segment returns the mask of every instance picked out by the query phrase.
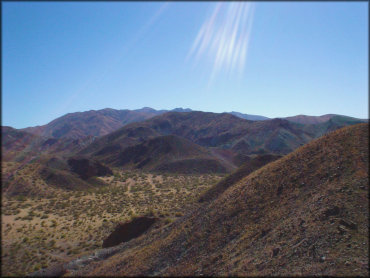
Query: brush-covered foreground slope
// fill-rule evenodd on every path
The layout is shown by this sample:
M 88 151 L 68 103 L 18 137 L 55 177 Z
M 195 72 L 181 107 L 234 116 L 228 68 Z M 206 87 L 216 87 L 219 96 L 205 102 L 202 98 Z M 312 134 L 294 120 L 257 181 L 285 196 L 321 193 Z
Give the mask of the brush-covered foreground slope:
M 248 157 L 247 161 L 242 164 L 236 171 L 227 176 L 214 186 L 205 192 L 199 199 L 200 202 L 208 202 L 215 199 L 230 187 L 252 172 L 271 162 L 280 158 L 282 156 L 274 155 L 258 155 L 254 157 Z
M 229 188 L 215 200 L 187 214 L 175 222 L 159 230 L 155 230 L 125 244 L 119 253 L 103 261 L 94 262 L 79 271 L 70 273 L 77 275 L 212 275 L 216 276 L 225 275 L 259 276 L 268 275 L 368 275 L 369 225 L 368 170 L 369 163 L 368 141 L 369 131 L 368 124 L 360 124 L 335 131 L 302 147 L 280 159 L 268 164 L 245 177 Z
M 142 143 L 126 148 L 120 152 L 111 153 L 100 160 L 108 164 L 126 169 L 139 169 L 148 171 L 167 172 L 194 173 L 211 173 L 215 172 L 224 173 L 231 171 L 233 168 L 229 169 L 228 165 L 224 163 L 216 157 L 211 155 L 210 151 L 184 138 L 174 135 L 165 135 L 146 140 Z

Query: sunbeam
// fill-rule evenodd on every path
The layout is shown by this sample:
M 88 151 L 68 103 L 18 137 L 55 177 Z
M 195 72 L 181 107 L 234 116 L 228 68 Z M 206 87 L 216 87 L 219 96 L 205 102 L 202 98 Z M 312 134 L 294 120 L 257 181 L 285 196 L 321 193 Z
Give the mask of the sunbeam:
M 202 25 L 192 45 L 188 54 L 187 59 L 193 58 L 197 64 L 203 57 L 211 64 L 210 77 L 210 83 L 214 79 L 217 74 L 222 71 L 228 74 L 236 74 L 239 78 L 244 70 L 250 39 L 254 10 L 254 4 L 250 2 L 244 2 L 224 3 L 222 2 L 215 5 L 212 12 Z

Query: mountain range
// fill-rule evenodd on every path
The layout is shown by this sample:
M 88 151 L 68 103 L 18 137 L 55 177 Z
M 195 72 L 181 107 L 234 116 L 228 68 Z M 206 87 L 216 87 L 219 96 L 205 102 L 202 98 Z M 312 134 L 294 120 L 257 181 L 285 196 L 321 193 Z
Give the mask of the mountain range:
M 2 160 L 17 163 L 17 167 L 11 167 L 3 173 L 3 181 L 6 194 L 17 194 L 28 190 L 33 187 L 18 175 L 23 171 L 32 176 L 34 181 L 39 180 L 44 186 L 29 192 L 42 192 L 48 185 L 57 186 L 61 182 L 63 187 L 73 189 L 73 184 L 77 189 L 100 184 L 93 178 L 83 179 L 68 162 L 72 160 L 82 161 L 83 169 L 90 169 L 88 165 L 94 165 L 92 169 L 117 167 L 129 170 L 135 169 L 153 172 L 162 172 L 189 174 L 222 173 L 231 173 L 244 163 L 267 155 L 278 156 L 285 155 L 316 138 L 342 127 L 363 122 L 363 120 L 339 115 L 322 116 L 315 120 L 310 119 L 311 124 L 303 124 L 301 115 L 295 121 L 279 118 L 253 121 L 234 116 L 230 113 L 211 113 L 178 108 L 170 112 L 148 108 L 136 110 L 118 110 L 108 109 L 68 114 L 44 126 L 17 130 L 10 127 L 2 127 Z M 88 170 L 92 173 L 101 173 L 96 170 Z M 53 163 L 50 167 L 50 161 L 59 161 L 59 163 Z M 37 165 L 33 171 L 31 164 Z
M 134 110 L 123 109 L 125 110 L 119 110 L 108 108 L 100 110 L 93 110 L 82 112 L 69 113 L 52 121 L 45 125 L 25 128 L 20 130 L 45 137 L 60 138 L 67 138 L 78 139 L 87 136 L 93 136 L 97 137 L 108 134 L 130 123 L 142 121 L 168 112 L 195 112 L 188 108 L 176 108 L 172 110 L 158 110 L 148 107 Z M 351 117 L 332 114 L 327 115 L 319 116 L 313 116 L 299 115 L 291 117 L 281 118 L 293 122 L 304 124 L 313 124 L 326 122 L 336 115 L 348 119 Z M 257 121 L 270 120 L 270 118 L 262 116 L 256 115 L 245 114 L 233 111 L 228 113 L 240 118 L 253 121 Z M 351 119 L 360 120 L 353 118 Z
M 168 112 L 141 122 L 131 123 L 107 135 L 100 137 L 78 153 L 82 155 L 86 155 L 112 166 L 123 166 L 122 159 L 130 154 L 135 157 L 140 152 L 139 148 L 149 141 L 162 136 L 173 135 L 184 138 L 191 142 L 209 150 L 212 155 L 224 164 L 230 164 L 229 168 L 234 169 L 249 156 L 267 154 L 284 155 L 315 138 L 319 137 L 328 132 L 349 124 L 360 123 L 361 121 L 354 121 L 338 116 L 334 117 L 326 122 L 315 124 L 305 125 L 292 122 L 282 119 L 276 119 L 261 121 L 250 121 L 239 118 L 227 113 L 197 112 L 184 113 L 174 112 Z M 174 144 L 173 151 L 177 152 L 177 160 L 181 160 L 181 149 L 184 145 Z M 156 156 L 152 154 L 151 158 L 158 161 L 160 155 Z

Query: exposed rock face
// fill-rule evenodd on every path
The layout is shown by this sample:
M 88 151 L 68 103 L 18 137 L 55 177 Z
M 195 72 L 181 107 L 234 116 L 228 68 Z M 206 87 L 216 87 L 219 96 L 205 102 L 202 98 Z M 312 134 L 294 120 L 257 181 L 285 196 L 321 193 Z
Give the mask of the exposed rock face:
M 139 236 L 149 229 L 158 219 L 150 217 L 138 217 L 129 222 L 125 223 L 119 224 L 116 228 L 104 241 L 102 247 L 104 248 L 111 247 L 130 240 Z
M 107 167 L 103 165 L 96 161 L 92 161 L 88 159 L 84 158 L 72 158 L 68 160 L 68 164 L 73 172 L 79 175 L 81 179 L 85 180 L 91 177 L 96 176 L 112 175 L 113 173 L 110 168 Z

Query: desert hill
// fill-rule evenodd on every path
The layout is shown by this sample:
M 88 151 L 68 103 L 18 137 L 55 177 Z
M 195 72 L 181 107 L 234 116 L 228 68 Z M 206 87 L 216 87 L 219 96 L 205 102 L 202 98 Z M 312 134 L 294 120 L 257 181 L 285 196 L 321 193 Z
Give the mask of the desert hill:
M 119 119 L 119 113 L 123 113 L 129 122 L 133 111 L 107 109 L 66 115 L 64 121 L 60 118 L 53 121 L 48 130 L 52 130 L 62 122 L 66 122 L 71 125 L 79 132 L 78 139 L 69 138 L 73 134 L 68 132 L 58 138 L 51 138 L 33 134 L 24 130 L 19 130 L 8 127 L 2 127 L 2 145 L 3 161 L 9 161 L 20 162 L 24 164 L 37 161 L 41 156 L 59 156 L 66 159 L 77 154 L 82 155 L 112 166 L 123 166 L 129 169 L 143 169 L 149 171 L 192 173 L 230 172 L 243 162 L 245 158 L 251 155 L 261 155 L 265 154 L 280 155 L 287 154 L 302 145 L 329 132 L 344 126 L 359 123 L 358 119 L 333 115 L 329 120 L 314 124 L 303 124 L 295 123 L 282 119 L 276 119 L 260 121 L 250 121 L 236 117 L 228 113 L 208 113 L 179 108 L 172 112 L 159 111 L 149 108 L 135 110 L 134 121 L 139 120 L 136 116 L 143 115 L 151 118 L 144 121 L 128 124 L 109 134 L 96 138 L 92 135 L 80 137 L 86 133 L 85 126 L 94 123 L 98 112 Z M 173 144 L 179 149 L 173 148 L 166 154 L 154 151 L 155 146 L 170 142 L 171 137 L 163 138 L 170 135 L 176 136 L 176 140 L 183 143 Z M 198 155 L 183 153 L 182 157 L 176 151 L 185 151 L 191 144 L 192 149 L 202 150 Z M 140 157 L 133 157 L 140 151 Z M 101 130 L 103 134 L 110 129 Z M 103 127 L 100 123 L 94 127 Z M 113 125 L 107 125 L 113 128 L 118 127 Z M 119 162 L 125 159 L 129 162 Z M 147 166 L 143 165 L 152 160 Z M 184 147 L 185 141 L 188 147 Z M 159 113 L 159 116 L 152 116 Z
M 302 124 L 318 124 L 326 122 L 332 119 L 334 119 L 334 121 L 351 122 L 355 122 L 362 123 L 360 122 L 365 122 L 367 121 L 363 119 L 359 119 L 342 115 L 330 114 L 325 114 L 327 115 L 317 116 L 299 115 L 288 117 L 282 118 L 289 121 Z
M 34 134 L 50 138 L 71 138 L 75 139 L 82 138 L 86 136 L 91 136 L 98 137 L 112 132 L 122 127 L 127 124 L 135 122 L 139 122 L 167 112 L 192 112 L 193 110 L 189 109 L 177 108 L 170 110 L 158 110 L 148 107 L 134 110 L 123 109 L 125 110 L 120 110 L 108 108 L 99 110 L 93 110 L 81 112 L 69 113 L 54 120 L 45 125 L 25 128 L 21 130 Z M 229 113 L 241 118 L 251 120 L 263 120 L 269 118 L 261 116 L 245 114 L 233 111 Z
M 92 136 L 98 136 L 105 135 L 129 123 L 134 122 L 141 121 L 164 112 L 160 112 L 151 109 L 127 110 L 118 110 L 106 108 L 108 109 L 96 110 L 92 110 L 84 112 L 80 112 L 70 113 L 58 118 L 43 126 L 31 127 L 23 129 L 25 131 L 46 137 L 59 138 L 69 138 L 78 139 L 89 135 Z
M 239 118 L 227 113 L 221 114 L 195 111 L 186 113 L 170 112 L 152 118 L 145 121 L 129 124 L 105 136 L 100 137 L 87 147 L 80 151 L 80 154 L 94 157 L 95 159 L 110 163 L 116 160 L 117 153 L 122 153 L 124 149 L 140 144 L 159 136 L 174 135 L 187 139 L 194 143 L 206 148 L 215 148 L 218 150 L 229 150 L 230 154 L 222 159 L 232 164 L 236 164 L 237 157 L 241 155 L 271 154 L 282 155 L 286 154 L 317 137 L 321 136 L 327 132 L 348 124 L 353 124 L 353 122 L 328 121 L 321 124 L 311 125 L 304 125 L 290 122 L 283 119 L 276 119 L 261 121 L 250 121 Z
M 327 114 L 320 116 L 312 116 L 300 114 L 300 115 L 285 117 L 278 117 L 279 119 L 283 119 L 287 120 L 291 122 L 303 124 L 318 124 L 326 122 L 334 118 L 340 118 L 342 122 L 343 121 L 349 121 L 347 122 L 355 121 L 359 123 L 369 121 L 366 119 L 360 119 L 342 115 L 334 114 Z M 233 112 L 228 112 L 231 114 L 240 118 L 241 118 L 254 121 L 261 121 L 273 119 L 264 116 L 256 115 L 244 114 L 239 112 L 231 111 Z
M 158 110 L 148 107 L 134 110 L 125 109 L 121 110 L 108 108 L 99 110 L 93 110 L 81 112 L 69 113 L 54 120 L 45 125 L 25 128 L 21 130 L 44 137 L 51 138 L 66 138 L 79 139 L 88 136 L 99 137 L 110 133 L 130 123 L 139 122 L 169 112 L 195 112 L 190 109 L 177 108 L 170 110 Z M 340 117 L 349 121 L 354 120 L 362 122 L 366 121 L 345 116 L 330 114 L 320 116 L 314 116 L 300 115 L 282 118 L 291 122 L 303 124 L 316 124 L 323 123 L 335 117 Z M 261 121 L 270 120 L 270 118 L 264 116 L 247 114 L 233 111 L 224 113 L 230 114 L 242 119 L 253 121 Z
M 268 120 L 269 118 L 264 116 L 248 114 L 240 113 L 241 112 L 231 111 L 233 112 L 228 112 L 231 114 L 240 118 L 253 121 L 257 121 Z
M 69 269 L 71 275 L 204 275 L 211 276 L 234 275 L 248 276 L 281 275 L 368 275 L 369 221 L 368 178 L 369 155 L 368 148 L 369 124 L 360 124 L 340 129 L 313 141 L 280 159 L 274 161 L 244 177 L 214 199 L 187 213 L 177 221 L 160 229 L 154 230 L 121 246 L 118 253 L 107 259 L 93 262 L 74 270 Z
M 148 171 L 187 173 L 223 173 L 232 171 L 243 162 L 245 158 L 251 155 L 261 155 L 265 154 L 284 155 L 312 140 L 341 127 L 358 123 L 358 119 L 333 115 L 329 120 L 314 124 L 303 124 L 295 123 L 282 119 L 276 119 L 260 121 L 250 121 L 236 117 L 228 113 L 208 113 L 178 108 L 173 112 L 158 111 L 150 108 L 135 110 L 136 115 L 145 115 L 151 118 L 144 121 L 128 124 L 109 134 L 96 138 L 92 135 L 80 137 L 85 134 L 84 124 L 92 124 L 89 117 L 96 119 L 96 111 L 92 111 L 74 114 L 67 114 L 65 121 L 74 126 L 81 134 L 77 136 L 78 139 L 69 138 L 68 132 L 59 138 L 49 138 L 9 127 L 2 127 L 2 147 L 3 161 L 12 161 L 24 164 L 36 162 L 41 156 L 55 156 L 66 159 L 77 154 L 93 159 L 112 166 L 124 167 L 128 169 L 142 169 Z M 160 145 L 169 143 L 175 138 L 178 142 L 165 154 L 155 150 Z M 104 109 L 97 112 L 119 118 L 117 110 Z M 188 147 L 198 151 L 202 149 L 197 155 L 184 152 L 180 156 L 178 152 L 186 151 Z M 51 126 L 58 126 L 62 119 L 56 119 Z M 131 111 L 122 110 L 125 114 L 128 121 Z M 141 157 L 134 157 L 139 152 Z M 160 112 L 160 116 L 152 116 Z M 103 126 L 97 123 L 96 127 Z M 163 137 L 171 135 L 176 137 Z M 9 172 L 4 174 L 9 177 Z
M 26 132 L 20 131 L 11 127 L 2 126 L 1 132 L 2 136 L 2 160 L 8 160 L 17 159 L 17 156 L 26 151 L 28 147 L 30 149 L 35 145 L 39 144 L 41 139 L 40 137 L 30 133 Z
M 325 114 L 327 115 L 317 116 L 299 115 L 288 117 L 283 118 L 285 119 L 294 122 L 302 124 L 316 124 L 325 122 L 331 119 L 334 115 L 335 114 Z
M 120 152 L 110 153 L 99 160 L 105 163 L 117 167 L 121 167 L 129 169 L 139 169 L 148 171 L 167 172 L 196 173 L 220 172 L 225 173 L 232 170 L 235 166 L 229 170 L 228 165 L 223 165 L 222 161 L 212 155 L 210 151 L 184 138 L 174 135 L 165 135 L 152 138 L 133 146 L 126 148 Z
M 121 157 L 126 156 L 130 160 L 134 153 L 143 148 L 144 145 L 158 146 L 159 142 L 164 142 L 163 138 L 167 141 L 176 139 L 179 143 L 173 144 L 177 148 L 172 148 L 166 157 L 179 157 L 178 151 L 191 148 L 200 152 L 195 161 L 189 154 L 183 153 L 184 158 L 189 158 L 188 160 L 178 161 L 171 165 L 167 164 L 156 169 L 159 170 L 169 170 L 172 168 L 179 170 L 191 167 L 200 167 L 203 163 L 207 163 L 213 169 L 225 172 L 225 168 L 219 165 L 229 165 L 225 167 L 229 170 L 235 167 L 233 162 L 226 161 L 217 151 L 215 155 L 205 148 L 219 145 L 226 139 L 225 132 L 230 133 L 230 129 L 237 134 L 243 131 L 243 126 L 247 125 L 251 122 L 240 119 L 229 114 L 221 114 L 198 112 L 190 112 L 184 113 L 174 112 L 170 112 L 142 122 L 130 124 L 114 132 L 99 138 L 80 152 L 81 155 L 90 156 L 109 165 L 119 165 L 119 159 L 127 159 Z M 146 157 L 139 158 L 142 160 L 151 159 L 152 152 L 145 152 Z M 200 162 L 199 158 L 206 159 Z M 200 172 L 209 171 L 205 169 Z M 173 137 L 163 137 L 171 135 Z
M 2 129 L 2 161 L 9 161 L 22 162 L 23 164 L 36 159 L 42 155 L 65 155 L 67 156 L 76 152 L 90 144 L 94 140 L 90 135 L 80 139 L 62 138 L 49 138 L 36 135 L 25 131 L 3 126 Z
M 367 120 L 354 118 L 345 116 L 335 115 L 328 120 L 328 121 L 321 123 L 317 125 L 319 128 L 319 136 L 324 133 L 322 132 L 328 132 L 333 131 L 339 128 L 350 125 L 367 122 Z
M 108 108 L 99 110 L 93 110 L 81 112 L 69 113 L 54 120 L 45 125 L 25 128 L 20 130 L 41 136 L 49 138 L 65 138 L 80 139 L 89 136 L 98 137 L 112 132 L 122 127 L 127 124 L 135 122 L 139 122 L 167 112 L 171 110 L 156 110 L 149 107 L 144 107 L 144 108 L 133 110 L 123 109 L 125 110 L 120 110 Z M 176 108 L 171 111 L 178 112 L 188 112 L 193 111 L 190 109 Z
M 119 143 L 123 140 L 128 142 L 132 140 L 139 142 L 144 139 L 161 135 L 167 135 L 172 134 L 186 138 L 197 144 L 205 146 L 215 146 L 220 145 L 227 139 L 228 133 L 233 132 L 240 135 L 241 131 L 253 122 L 241 119 L 226 113 L 221 114 L 205 112 L 197 112 L 180 113 L 182 112 L 170 112 L 157 116 L 145 121 L 127 125 L 120 129 L 96 140 L 95 144 L 91 145 L 99 149 L 99 144 L 114 143 Z
M 64 138 L 47 138 L 9 127 L 2 127 L 2 193 L 8 196 L 14 196 L 18 195 L 29 196 L 49 196 L 55 187 L 69 190 L 74 189 L 85 189 L 90 187 L 104 185 L 101 181 L 96 179 L 95 176 L 111 173 L 108 168 L 93 160 L 87 159 L 87 167 L 83 168 L 84 175 L 88 175 L 85 179 L 81 175 L 81 171 L 78 172 L 69 161 L 74 161 L 73 154 L 93 141 L 93 137 L 87 137 L 78 139 Z M 82 159 L 77 158 L 79 162 Z
M 112 175 L 112 170 L 99 162 L 83 157 L 76 157 L 64 158 L 56 156 L 44 155 L 35 160 L 27 163 L 11 162 L 3 162 L 2 169 L 2 193 L 7 196 L 49 196 L 53 194 L 53 188 L 59 188 L 67 190 L 84 190 L 93 187 L 106 185 L 105 183 L 95 177 L 99 176 Z

